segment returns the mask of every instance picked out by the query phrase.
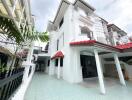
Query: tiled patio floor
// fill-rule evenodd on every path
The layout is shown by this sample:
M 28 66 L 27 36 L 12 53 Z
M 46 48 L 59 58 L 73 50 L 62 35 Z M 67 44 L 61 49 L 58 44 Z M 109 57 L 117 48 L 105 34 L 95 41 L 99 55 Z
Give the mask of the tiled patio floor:
M 73 84 L 67 83 L 67 82 L 63 80 L 59 80 L 53 77 L 43 74 L 37 74 L 39 73 L 35 74 L 29 87 L 25 95 L 25 99 L 23 100 L 132 100 L 132 84 L 131 82 L 127 82 L 127 87 L 121 86 L 118 81 L 114 81 L 107 79 L 106 80 L 106 95 L 101 95 L 99 92 L 99 87 L 97 86 L 97 82 L 93 81 L 95 82 L 92 81 L 87 84 L 84 82 L 80 84 Z M 87 79 L 86 81 L 88 82 Z M 93 84 L 94 83 L 96 84 Z

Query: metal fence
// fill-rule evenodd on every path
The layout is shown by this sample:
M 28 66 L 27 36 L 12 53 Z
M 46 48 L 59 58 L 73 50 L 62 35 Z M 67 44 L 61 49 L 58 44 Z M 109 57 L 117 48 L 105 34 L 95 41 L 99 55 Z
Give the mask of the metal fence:
M 18 88 L 22 82 L 24 70 L 24 68 L 16 68 L 8 71 L 0 72 L 0 100 L 8 100 L 11 96 Z

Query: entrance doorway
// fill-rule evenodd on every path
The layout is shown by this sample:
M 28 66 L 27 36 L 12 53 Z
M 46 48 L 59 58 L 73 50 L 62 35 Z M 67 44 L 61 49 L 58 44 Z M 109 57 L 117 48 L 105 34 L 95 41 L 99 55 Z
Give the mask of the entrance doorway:
M 47 73 L 49 66 L 48 68 L 49 58 L 50 57 L 38 56 L 38 58 L 36 62 L 36 67 L 35 71 L 38 72 L 46 72 Z
M 88 78 L 97 77 L 97 70 L 96 66 L 95 57 L 93 56 L 84 55 L 80 55 L 81 63 L 82 68 L 82 72 L 83 78 Z

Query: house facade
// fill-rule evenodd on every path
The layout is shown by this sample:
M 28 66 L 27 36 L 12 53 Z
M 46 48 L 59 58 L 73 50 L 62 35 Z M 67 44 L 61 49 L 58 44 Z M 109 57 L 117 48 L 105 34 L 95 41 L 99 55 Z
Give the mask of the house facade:
M 105 94 L 105 89 L 104 80 L 105 74 L 107 77 L 107 70 L 110 70 L 109 69 L 108 65 L 113 66 L 117 70 L 114 77 L 118 77 L 122 85 L 126 86 L 125 82 L 123 69 L 122 67 L 122 63 L 124 64 L 123 66 L 127 66 L 127 70 L 125 69 L 126 73 L 128 69 L 128 64 L 126 64 L 123 59 L 121 64 L 120 57 L 126 57 L 130 56 L 130 60 L 131 58 L 131 45 L 130 41 L 127 36 L 127 33 L 115 25 L 113 24 L 109 24 L 107 21 L 95 14 L 95 9 L 87 3 L 82 0 L 77 0 L 73 3 L 71 3 L 65 0 L 62 0 L 61 2 L 55 18 L 53 22 L 49 22 L 48 25 L 47 30 L 49 33 L 50 38 L 49 45 L 49 49 L 48 54 L 49 54 L 51 58 L 49 67 L 47 67 L 49 75 L 54 75 L 59 79 L 61 78 L 71 83 L 78 83 L 82 82 L 85 78 L 89 78 L 98 77 L 99 81 L 100 89 L 101 93 Z M 112 70 L 110 74 L 111 78 L 114 72 Z M 110 62 L 109 59 L 113 59 Z

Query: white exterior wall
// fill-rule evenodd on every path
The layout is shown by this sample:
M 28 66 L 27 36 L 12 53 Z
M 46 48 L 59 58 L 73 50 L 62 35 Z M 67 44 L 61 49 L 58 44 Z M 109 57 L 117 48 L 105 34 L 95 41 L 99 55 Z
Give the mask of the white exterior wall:
M 73 24 L 72 22 L 73 26 L 73 35 L 74 33 L 73 37 L 73 41 L 89 40 L 89 39 L 86 34 L 81 34 L 81 31 L 80 26 L 88 26 L 88 27 L 92 32 L 93 30 L 93 26 L 90 24 L 92 21 L 91 17 L 90 19 L 85 16 L 85 12 L 81 9 L 79 8 L 78 7 L 76 11 L 74 8 L 73 15 Z M 86 19 L 88 21 L 86 23 L 84 22 Z M 80 19 L 84 20 L 84 21 L 80 21 L 82 20 Z
M 88 17 L 84 15 L 86 14 L 83 13 L 85 13 L 82 9 L 78 8 L 78 10 L 75 10 L 74 8 L 73 15 L 73 21 L 72 19 L 73 23 L 72 22 L 73 26 L 73 35 L 74 33 L 73 37 L 73 41 L 89 40 L 90 39 L 86 36 L 88 35 L 82 34 L 81 35 L 81 31 L 80 26 L 87 26 L 92 32 L 93 30 L 93 33 L 94 39 L 98 41 L 103 43 L 107 43 L 106 41 L 106 37 L 104 33 L 105 33 L 106 30 L 107 32 L 106 28 L 103 27 L 107 25 L 102 24 L 102 19 L 98 17 L 94 14 L 89 15 Z
M 51 57 L 55 54 L 57 45 L 57 39 L 59 39 L 59 49 L 57 50 L 62 50 L 64 54 L 63 63 L 63 67 L 61 67 L 61 75 L 63 78 L 65 80 L 71 83 L 77 83 L 82 81 L 83 80 L 82 75 L 82 70 L 80 62 L 80 51 L 74 48 L 70 47 L 69 43 L 72 41 L 83 40 L 88 40 L 87 36 L 81 34 L 80 25 L 86 25 L 86 24 L 87 23 L 81 22 L 80 18 L 80 14 L 79 11 L 81 10 L 75 10 L 73 6 L 74 5 L 70 5 L 68 9 L 66 11 L 64 15 L 64 21 L 61 27 L 56 30 L 58 31 L 54 31 L 50 32 L 50 39 L 49 50 Z M 106 44 L 104 30 L 102 24 L 100 20 L 100 18 L 94 17 L 94 13 L 92 16 L 89 16 L 91 20 L 90 22 L 93 22 L 93 26 L 92 24 L 87 24 L 88 27 L 89 27 L 89 29 L 93 31 L 94 37 L 96 39 L 101 36 L 104 40 L 100 42 L 105 42 Z M 49 70 L 49 74 L 52 75 L 56 75 L 57 73 L 57 67 L 55 67 L 55 60 L 51 60 Z M 64 35 L 64 46 L 63 43 L 63 33 Z

